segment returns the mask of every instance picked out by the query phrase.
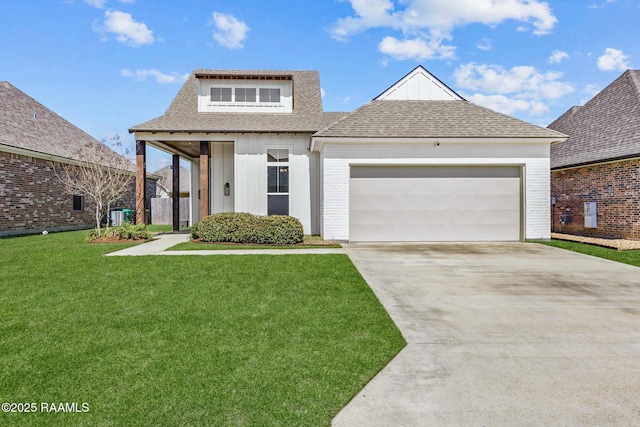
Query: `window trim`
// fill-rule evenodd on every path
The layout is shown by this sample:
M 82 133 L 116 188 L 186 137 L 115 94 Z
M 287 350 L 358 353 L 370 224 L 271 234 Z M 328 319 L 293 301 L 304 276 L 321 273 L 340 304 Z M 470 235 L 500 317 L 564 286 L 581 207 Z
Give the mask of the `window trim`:
M 287 215 L 290 215 L 291 207 L 291 166 L 290 157 L 292 152 L 291 147 L 271 146 L 273 147 L 266 147 L 265 156 L 266 154 L 266 201 L 267 215 L 269 211 L 269 200 L 270 196 L 287 196 Z M 287 192 L 269 192 L 269 167 L 287 167 Z M 286 161 L 269 161 L 269 150 L 286 150 L 287 154 Z

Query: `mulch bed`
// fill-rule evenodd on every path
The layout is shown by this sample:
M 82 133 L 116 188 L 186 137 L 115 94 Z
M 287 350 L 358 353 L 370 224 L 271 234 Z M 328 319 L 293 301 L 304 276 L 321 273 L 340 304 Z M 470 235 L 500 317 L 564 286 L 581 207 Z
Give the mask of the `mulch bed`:
M 153 240 L 153 239 L 149 240 L 139 239 L 122 239 L 115 237 L 110 237 L 102 236 L 98 238 L 90 241 L 88 242 L 91 243 L 138 243 L 147 242 Z
M 631 250 L 640 249 L 640 241 L 624 239 L 611 239 L 581 236 L 559 233 L 550 233 L 553 239 L 570 241 L 590 244 L 620 250 Z

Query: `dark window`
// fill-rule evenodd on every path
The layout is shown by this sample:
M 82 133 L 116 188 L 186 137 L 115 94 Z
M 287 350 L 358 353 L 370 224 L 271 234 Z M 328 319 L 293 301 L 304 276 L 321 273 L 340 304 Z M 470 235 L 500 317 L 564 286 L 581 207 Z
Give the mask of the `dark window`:
M 268 166 L 268 193 L 288 193 L 288 184 L 289 166 Z
M 259 91 L 259 101 L 267 103 L 280 103 L 280 88 L 261 88 Z
M 73 195 L 73 211 L 80 211 L 84 210 L 84 197 L 80 195 Z
M 256 88 L 235 88 L 235 102 L 256 102 Z
M 232 89 L 224 87 L 212 87 L 211 90 L 211 102 L 231 102 L 232 94 Z
M 267 215 L 289 215 L 289 194 L 285 195 L 268 195 L 268 204 Z

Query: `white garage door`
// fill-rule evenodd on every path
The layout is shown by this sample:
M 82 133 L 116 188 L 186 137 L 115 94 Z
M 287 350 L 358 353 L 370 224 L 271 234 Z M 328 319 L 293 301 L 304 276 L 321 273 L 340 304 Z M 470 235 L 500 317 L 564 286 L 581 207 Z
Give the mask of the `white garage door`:
M 494 167 L 480 166 L 352 166 L 350 182 L 350 240 L 355 242 L 362 241 L 423 241 L 427 242 L 448 241 L 517 241 L 521 239 L 521 166 L 498 166 Z

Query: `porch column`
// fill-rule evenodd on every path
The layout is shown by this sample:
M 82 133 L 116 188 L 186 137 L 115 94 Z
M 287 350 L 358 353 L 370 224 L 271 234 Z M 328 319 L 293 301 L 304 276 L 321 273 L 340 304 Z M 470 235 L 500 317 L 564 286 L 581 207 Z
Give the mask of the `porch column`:
M 178 231 L 180 226 L 180 186 L 179 177 L 180 175 L 179 170 L 180 166 L 179 163 L 180 157 L 176 154 L 173 155 L 172 174 L 172 181 L 173 221 L 173 231 Z
M 146 145 L 145 141 L 136 140 L 136 198 L 135 202 L 136 216 L 136 224 L 146 224 Z
M 209 141 L 201 141 L 200 144 L 200 220 L 209 215 L 209 145 Z

